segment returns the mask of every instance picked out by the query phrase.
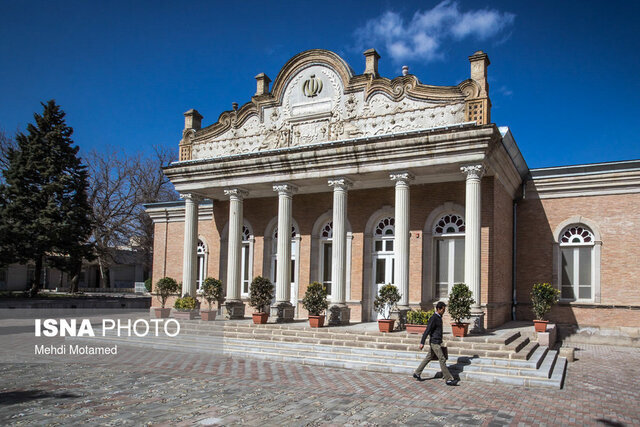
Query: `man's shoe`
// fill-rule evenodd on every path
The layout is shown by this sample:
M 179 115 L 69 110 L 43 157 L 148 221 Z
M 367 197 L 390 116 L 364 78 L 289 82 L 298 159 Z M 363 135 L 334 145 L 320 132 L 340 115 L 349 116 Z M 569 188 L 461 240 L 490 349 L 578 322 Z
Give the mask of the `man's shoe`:
M 457 386 L 458 380 L 452 379 L 453 380 L 448 380 L 446 381 L 446 385 L 451 386 Z
M 421 381 L 421 377 L 420 374 L 413 373 L 413 378 L 414 378 L 419 381 Z

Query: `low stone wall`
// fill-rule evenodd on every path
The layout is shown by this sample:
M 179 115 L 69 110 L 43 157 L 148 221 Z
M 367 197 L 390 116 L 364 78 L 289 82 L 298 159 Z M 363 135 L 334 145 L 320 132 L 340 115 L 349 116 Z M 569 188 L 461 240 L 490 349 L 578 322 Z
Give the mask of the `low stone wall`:
M 112 309 L 145 309 L 151 306 L 151 296 L 122 296 L 124 297 L 110 296 L 103 297 L 95 296 L 90 297 L 67 297 L 45 298 L 12 298 L 0 299 L 0 309 L 101 309 L 105 308 Z
M 581 344 L 610 345 L 615 345 L 633 347 L 640 347 L 640 327 L 601 327 L 603 328 L 590 326 L 586 327 L 581 327 L 574 325 L 559 325 L 559 338 L 562 342 L 564 346 L 575 346 Z

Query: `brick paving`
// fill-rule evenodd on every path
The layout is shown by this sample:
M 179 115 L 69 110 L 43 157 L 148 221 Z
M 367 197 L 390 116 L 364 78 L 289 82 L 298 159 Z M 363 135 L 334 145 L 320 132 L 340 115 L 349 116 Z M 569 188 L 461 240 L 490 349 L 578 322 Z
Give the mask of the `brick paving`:
M 98 356 L 66 357 L 40 356 L 40 363 L 20 362 L 20 356 L 33 351 L 33 335 L 19 328 L 15 333 L 0 327 L 3 345 L 0 353 L 0 414 L 0 425 L 59 425 L 63 424 L 120 425 L 384 425 L 388 424 L 439 425 L 640 425 L 640 350 L 636 348 L 581 345 L 576 354 L 577 361 L 569 365 L 564 390 L 554 390 L 465 382 L 456 387 L 447 387 L 440 378 L 418 382 L 403 375 L 347 370 L 237 358 L 218 355 L 189 354 L 118 345 L 118 357 Z

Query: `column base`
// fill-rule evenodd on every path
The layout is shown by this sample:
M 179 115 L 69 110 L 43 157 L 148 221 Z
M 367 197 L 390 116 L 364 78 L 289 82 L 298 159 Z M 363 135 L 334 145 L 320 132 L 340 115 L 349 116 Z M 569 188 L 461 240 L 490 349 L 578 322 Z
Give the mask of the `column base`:
M 476 311 L 472 310 L 471 315 L 469 319 L 470 324 L 468 330 L 469 334 L 481 334 L 485 332 L 484 323 L 484 313 L 482 310 Z
M 337 304 L 330 306 L 328 310 L 329 318 L 328 324 L 331 326 L 349 325 L 350 321 L 350 308 L 345 304 Z
M 280 302 L 275 304 L 270 307 L 270 316 L 275 319 L 276 323 L 282 323 L 293 322 L 294 318 L 294 313 L 295 311 L 293 305 L 289 302 Z
M 222 307 L 223 311 L 223 315 L 225 319 L 243 319 L 245 312 L 245 304 L 240 301 L 226 301 Z
M 398 306 L 396 310 L 391 311 L 390 315 L 390 319 L 395 319 L 396 323 L 395 330 L 405 330 L 406 326 L 407 312 L 411 310 L 409 306 Z

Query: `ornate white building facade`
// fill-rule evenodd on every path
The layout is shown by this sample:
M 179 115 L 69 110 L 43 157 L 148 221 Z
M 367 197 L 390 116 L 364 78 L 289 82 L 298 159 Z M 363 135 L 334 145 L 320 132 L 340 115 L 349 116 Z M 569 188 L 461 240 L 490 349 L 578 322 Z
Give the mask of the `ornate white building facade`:
M 202 128 L 202 116 L 195 110 L 186 111 L 179 161 L 164 169 L 185 202 L 146 206 L 155 223 L 153 282 L 166 275 L 182 280 L 182 293 L 194 294 L 205 276 L 222 278 L 226 288 L 225 313 L 232 318 L 244 317 L 250 279 L 261 274 L 277 284 L 271 316 L 279 322 L 307 316 L 300 303 L 308 283 L 319 280 L 330 290 L 331 324 L 374 320 L 373 300 L 381 284 L 394 283 L 401 293 L 400 309 L 430 308 L 435 301 L 445 299 L 454 283 L 465 282 L 474 294 L 473 319 L 475 328 L 495 327 L 511 319 L 518 304 L 516 293 L 524 294 L 538 278 L 558 276 L 559 266 L 551 264 L 528 283 L 518 283 L 519 255 L 517 203 L 523 204 L 524 190 L 535 183 L 509 129 L 491 123 L 491 104 L 487 80 L 488 56 L 480 51 L 470 57 L 470 78 L 453 87 L 428 86 L 407 72 L 391 80 L 378 75 L 378 53 L 372 49 L 365 52 L 364 73 L 357 75 L 337 54 L 319 49 L 300 53 L 285 64 L 273 83 L 264 73 L 257 76 L 257 93 L 244 105 L 222 113 L 216 123 Z M 568 305 L 585 298 L 572 298 L 569 290 L 580 276 L 562 283 Z M 574 254 L 549 246 L 549 257 Z M 544 229 L 551 225 L 535 219 L 529 226 Z M 529 296 L 521 296 L 524 311 Z

